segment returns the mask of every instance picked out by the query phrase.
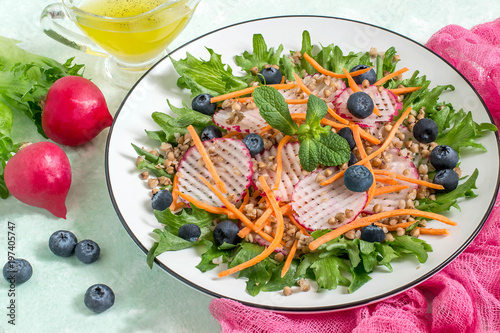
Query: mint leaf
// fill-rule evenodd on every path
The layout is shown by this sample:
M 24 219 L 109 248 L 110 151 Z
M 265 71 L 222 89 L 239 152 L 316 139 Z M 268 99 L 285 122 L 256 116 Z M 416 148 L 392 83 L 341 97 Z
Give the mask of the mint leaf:
M 253 95 L 254 101 L 260 111 L 260 114 L 269 125 L 287 135 L 293 135 L 297 132 L 298 128 L 297 124 L 293 121 L 289 111 L 289 109 L 284 97 L 274 88 L 269 86 L 261 86 L 254 90 Z
M 339 135 L 329 130 L 326 134 L 321 134 L 319 140 L 316 141 L 316 145 L 318 150 L 318 162 L 326 166 L 336 166 L 348 162 L 350 155 L 350 150 L 349 145 L 346 140 Z
M 253 54 L 251 54 L 247 51 L 244 52 L 242 56 L 236 56 L 235 59 L 236 64 L 241 67 L 244 71 L 249 72 L 251 68 L 256 67 L 260 70 L 263 69 L 266 64 L 274 65 L 279 63 L 280 57 L 283 50 L 283 45 L 280 45 L 276 51 L 272 47 L 268 49 L 267 45 L 262 35 L 260 34 L 253 34 Z
M 325 102 L 320 98 L 312 94 L 308 97 L 307 105 L 307 109 L 305 122 L 313 131 L 321 126 L 320 122 L 323 117 L 328 113 L 328 107 Z
M 314 139 L 306 136 L 300 135 L 299 138 L 300 146 L 299 151 L 299 155 L 300 163 L 303 169 L 309 172 L 313 171 L 317 166 L 319 162 L 318 150 L 317 143 Z

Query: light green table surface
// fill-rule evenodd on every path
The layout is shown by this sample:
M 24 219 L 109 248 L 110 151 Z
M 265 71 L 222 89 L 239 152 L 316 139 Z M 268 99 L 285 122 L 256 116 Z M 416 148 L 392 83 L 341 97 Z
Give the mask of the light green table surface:
M 211 298 L 181 283 L 156 266 L 151 271 L 146 264 L 146 256 L 128 235 L 116 215 L 107 192 L 104 168 L 104 152 L 108 129 L 87 145 L 76 148 L 64 148 L 72 164 L 73 180 L 67 201 L 68 211 L 67 220 L 57 219 L 44 210 L 28 206 L 11 197 L 0 201 L 0 261 L 2 268 L 7 259 L 7 221 L 15 223 L 16 243 L 16 255 L 31 262 L 34 272 L 30 281 L 16 288 L 16 326 L 8 324 L 8 282 L 0 280 L 0 332 L 124 332 L 219 332 L 221 327 L 208 311 Z M 363 21 L 390 29 L 423 43 L 437 30 L 449 24 L 458 24 L 468 28 L 500 17 L 500 2 L 488 0 L 436 1 L 425 0 L 415 1 L 388 0 L 384 1 L 290 0 L 258 0 L 246 1 L 224 0 L 202 0 L 191 22 L 171 47 L 172 49 L 200 35 L 230 24 L 255 18 L 291 14 L 312 14 L 333 16 Z M 65 47 L 44 35 L 38 23 L 41 11 L 52 0 L 0 0 L 0 35 L 21 40 L 20 46 L 31 52 L 51 57 L 61 62 L 75 55 L 75 62 L 86 64 L 85 77 L 92 78 L 105 94 L 111 113 L 115 113 L 127 91 L 110 85 L 101 72 L 103 60 Z M 47 246 L 49 236 L 58 229 L 72 230 L 79 239 L 94 239 L 101 247 L 101 258 L 88 266 L 80 263 L 76 257 L 62 258 L 53 255 Z M 105 313 L 94 315 L 83 305 L 83 297 L 87 288 L 94 283 L 103 283 L 111 286 L 116 295 L 115 305 Z M 13 134 L 15 141 L 41 141 L 30 123 L 19 116 Z

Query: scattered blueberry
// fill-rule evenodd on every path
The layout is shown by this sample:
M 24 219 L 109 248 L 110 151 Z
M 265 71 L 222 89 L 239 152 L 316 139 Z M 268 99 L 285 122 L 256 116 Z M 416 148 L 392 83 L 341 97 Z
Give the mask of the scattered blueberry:
M 78 259 L 85 264 L 89 264 L 95 262 L 99 258 L 100 252 L 100 248 L 98 244 L 91 240 L 85 240 L 78 242 L 75 248 L 75 254 Z
M 458 153 L 451 147 L 446 145 L 440 145 L 435 147 L 432 151 L 430 155 L 430 162 L 436 170 L 451 169 L 455 168 L 458 163 L 459 159 Z
M 348 127 L 344 127 L 337 132 L 337 134 L 344 138 L 348 143 L 351 150 L 353 150 L 356 146 L 355 139 L 354 141 L 352 129 Z
M 373 223 L 361 229 L 361 238 L 363 241 L 372 242 L 383 242 L 385 239 L 385 234 L 382 228 L 378 227 Z
M 210 103 L 210 101 L 213 96 L 207 93 L 203 93 L 199 95 L 198 95 L 192 100 L 192 104 L 191 105 L 193 110 L 194 110 L 207 115 L 213 115 L 215 112 L 217 105 L 216 103 Z
M 373 113 L 374 107 L 374 103 L 371 97 L 365 92 L 360 91 L 354 93 L 349 96 L 347 103 L 347 108 L 350 113 L 355 117 L 360 119 L 364 119 L 368 117 Z
M 267 85 L 272 84 L 280 84 L 283 76 L 281 72 L 277 69 L 273 67 L 269 67 L 264 69 L 259 72 L 258 77 L 259 79 L 262 83 Z
M 368 71 L 360 75 L 354 76 L 353 75 L 353 80 L 358 84 L 362 84 L 364 80 L 368 80 L 370 84 L 371 85 L 372 85 L 377 81 L 376 78 L 376 74 L 373 68 Z M 353 67 L 349 72 L 353 72 L 371 67 L 371 66 L 361 64 Z
M 222 137 L 222 133 L 220 129 L 217 126 L 213 125 L 207 125 L 201 132 L 200 137 L 201 141 L 205 141 L 210 140 L 216 138 L 220 138 Z
M 3 276 L 9 283 L 13 283 L 17 285 L 21 284 L 27 281 L 31 278 L 33 272 L 32 267 L 28 261 L 24 259 L 16 259 L 8 261 L 4 266 L 3 269 Z
M 356 163 L 357 163 L 357 159 L 355 154 L 351 151 L 350 156 L 348 163 L 348 166 L 350 166 Z
M 163 211 L 172 205 L 173 199 L 171 192 L 167 190 L 160 190 L 154 194 L 151 199 L 152 201 L 152 208 L 155 210 Z
M 250 133 L 242 140 L 248 149 L 252 157 L 260 153 L 264 148 L 264 144 L 263 140 L 258 134 L 254 133 Z
M 178 236 L 190 242 L 194 242 L 198 240 L 198 239 L 201 235 L 201 231 L 198 225 L 194 224 L 183 224 L 178 230 Z
M 63 257 L 68 257 L 73 255 L 75 247 L 78 242 L 76 236 L 72 232 L 64 230 L 60 230 L 55 232 L 50 236 L 49 241 L 49 248 L 55 255 Z
M 213 233 L 214 240 L 217 246 L 221 246 L 224 243 L 233 244 L 237 244 L 242 240 L 238 235 L 239 229 L 237 225 L 231 221 L 227 220 L 220 223 L 214 228 Z
M 354 192 L 363 192 L 369 189 L 372 184 L 374 180 L 372 175 L 368 168 L 362 165 L 352 165 L 346 169 L 344 176 L 344 182 L 346 187 L 350 190 Z
M 416 140 L 422 143 L 429 143 L 435 140 L 438 134 L 438 127 L 436 123 L 431 119 L 427 118 L 423 118 L 416 122 L 413 128 L 413 135 Z
M 459 179 L 458 175 L 454 170 L 450 169 L 444 169 L 437 172 L 434 177 L 433 182 L 436 184 L 442 185 L 444 188 L 444 190 L 437 190 L 437 192 L 444 192 L 444 193 L 452 191 L 458 186 Z
M 86 307 L 95 313 L 101 313 L 113 306 L 115 299 L 114 293 L 111 288 L 106 285 L 102 284 L 95 284 L 88 288 L 85 294 L 84 301 Z

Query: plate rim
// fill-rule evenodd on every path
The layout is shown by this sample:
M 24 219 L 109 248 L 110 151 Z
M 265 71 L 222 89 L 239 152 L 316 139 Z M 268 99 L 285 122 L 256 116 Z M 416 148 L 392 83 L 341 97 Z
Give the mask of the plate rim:
M 292 308 L 280 306 L 272 306 L 249 302 L 221 295 L 199 285 L 180 275 L 155 258 L 154 262 L 163 270 L 181 282 L 200 292 L 215 298 L 226 298 L 251 307 L 285 313 L 320 313 L 324 312 L 346 310 L 374 303 L 399 294 L 422 283 L 436 274 L 447 266 L 463 252 L 477 236 L 484 226 L 495 204 L 500 186 L 500 168 L 497 174 L 497 181 L 492 199 L 480 222 L 474 231 L 462 245 L 450 256 L 440 264 L 421 277 L 390 291 L 380 295 L 338 305 L 322 306 L 302 308 Z M 448 61 L 437 53 L 411 38 L 387 28 L 357 20 L 325 15 L 280 15 L 247 20 L 231 24 L 208 32 L 186 42 L 167 54 L 151 67 L 129 90 L 117 109 L 106 140 L 105 155 L 105 172 L 107 189 L 114 209 L 122 225 L 128 234 L 147 256 L 148 250 L 139 240 L 132 231 L 125 220 L 116 201 L 112 187 L 109 171 L 109 149 L 114 126 L 119 115 L 132 92 L 155 67 L 175 53 L 192 43 L 209 35 L 237 26 L 259 21 L 289 18 L 322 18 L 350 22 L 376 28 L 390 33 L 405 39 L 430 52 L 441 60 L 458 74 L 469 86 L 476 95 L 486 111 L 491 123 L 495 123 L 488 107 L 476 89 L 466 77 Z M 499 136 L 498 131 L 494 133 L 496 139 L 497 153 L 500 162 L 500 151 Z

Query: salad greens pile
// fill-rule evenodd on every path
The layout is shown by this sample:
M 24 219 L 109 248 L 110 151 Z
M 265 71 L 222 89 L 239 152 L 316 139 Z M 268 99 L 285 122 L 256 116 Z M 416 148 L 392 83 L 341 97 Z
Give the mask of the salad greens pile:
M 353 292 L 371 279 L 369 275 L 378 265 L 392 271 L 391 262 L 406 255 L 414 255 L 422 263 L 426 261 L 432 247 L 423 240 L 408 235 L 394 236 L 394 240 L 381 243 L 372 243 L 357 239 L 352 240 L 341 236 L 321 246 L 314 252 L 304 254 L 293 260 L 290 268 L 284 278 L 279 277 L 284 263 L 276 261 L 272 256 L 253 266 L 239 272 L 239 276 L 247 279 L 247 292 L 253 296 L 262 291 L 276 291 L 295 284 L 299 279 L 308 278 L 316 281 L 320 289 L 335 289 L 339 285 L 346 286 L 349 292 Z M 253 53 L 246 51 L 233 59 L 245 74 L 237 77 L 229 65 L 222 63 L 220 55 L 207 48 L 210 57 L 208 61 L 196 58 L 189 54 L 184 59 L 171 61 L 179 75 L 178 86 L 190 90 L 193 97 L 203 92 L 215 96 L 240 90 L 249 86 L 258 77 L 250 70 L 255 67 L 261 68 L 266 64 L 277 64 L 284 76 L 293 81 L 293 72 L 313 74 L 317 72 L 304 58 L 298 64 L 292 61 L 294 50 L 284 55 L 282 44 L 276 48 L 267 46 L 262 35 L 256 33 L 253 40 Z M 308 101 L 305 124 L 299 126 L 293 122 L 284 99 L 274 88 L 263 86 L 254 91 L 253 97 L 260 110 L 261 115 L 271 126 L 287 135 L 298 135 L 301 146 L 299 156 L 302 167 L 310 172 L 319 165 L 339 165 L 349 160 L 349 146 L 327 127 L 322 127 L 319 122 L 326 114 L 326 104 L 320 99 L 311 95 Z M 215 215 L 193 206 L 173 214 L 169 209 L 154 212 L 157 219 L 165 228 L 153 230 L 159 237 L 148 253 L 147 262 L 152 267 L 155 257 L 166 251 L 173 251 L 193 246 L 207 247 L 197 268 L 204 272 L 217 267 L 212 260 L 227 262 L 230 268 L 254 257 L 263 251 L 263 246 L 245 242 L 236 245 L 216 247 L 210 230 L 214 220 L 226 220 L 226 216 Z M 437 101 L 445 91 L 454 90 L 453 85 L 443 85 L 430 88 L 430 81 L 416 70 L 410 78 L 402 80 L 392 79 L 384 83 L 384 88 L 409 87 L 421 86 L 421 89 L 405 95 L 402 111 L 410 106 L 415 110 L 426 109 L 426 116 L 434 120 L 439 126 L 439 135 L 435 142 L 453 147 L 459 154 L 465 147 L 482 150 L 486 149 L 475 140 L 491 131 L 496 131 L 496 127 L 489 123 L 479 124 L 473 121 L 471 113 L 463 110 L 455 110 L 451 104 Z M 369 52 L 345 53 L 336 45 L 313 46 L 309 33 L 303 31 L 301 53 L 308 52 L 324 69 L 343 74 L 342 68 L 350 69 L 356 65 L 363 64 L 375 67 L 378 79 L 389 73 L 394 72 L 399 58 L 394 47 L 389 48 L 383 55 L 377 55 L 373 62 Z M 185 133 L 187 125 L 192 125 L 199 131 L 212 122 L 212 118 L 193 111 L 186 106 L 179 108 L 169 104 L 176 117 L 156 112 L 152 116 L 160 131 L 145 131 L 150 138 L 176 145 L 174 133 Z M 454 190 L 448 193 L 436 193 L 436 200 L 420 199 L 418 209 L 438 213 L 457 207 L 460 199 L 476 197 L 474 190 L 478 174 L 477 169 Z M 184 223 L 196 223 L 203 232 L 197 242 L 188 242 L 177 236 L 177 229 Z M 146 157 L 140 169 L 145 168 L 157 174 L 161 172 L 153 166 L 162 162 L 160 158 L 134 145 L 135 152 Z M 330 230 L 317 230 L 310 235 L 316 239 Z M 417 220 L 407 231 L 418 226 Z

